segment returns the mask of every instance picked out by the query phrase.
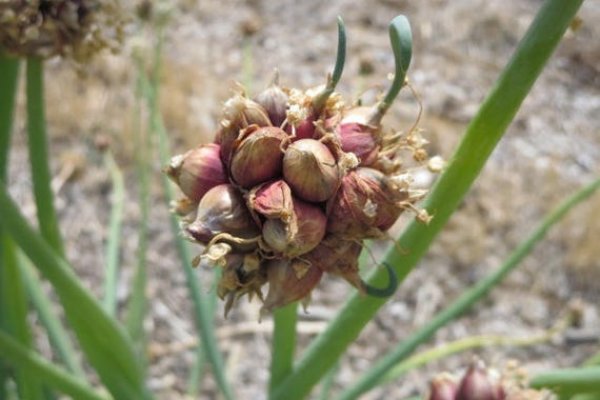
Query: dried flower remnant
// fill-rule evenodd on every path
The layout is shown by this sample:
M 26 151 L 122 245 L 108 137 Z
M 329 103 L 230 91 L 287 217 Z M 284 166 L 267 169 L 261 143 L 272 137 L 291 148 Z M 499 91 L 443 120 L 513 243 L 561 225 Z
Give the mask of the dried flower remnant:
M 226 301 L 225 311 L 229 311 L 237 299 L 246 294 L 263 300 L 263 311 L 269 311 L 295 301 L 306 301 L 324 273 L 342 277 L 364 295 L 387 297 L 397 288 L 397 281 L 393 269 L 386 265 L 390 278 L 388 287 L 383 289 L 370 287 L 361 279 L 357 261 L 365 239 L 381 238 L 404 211 L 413 212 L 419 220 L 426 222 L 430 216 L 414 204 L 424 196 L 424 190 L 414 190 L 411 170 L 404 167 L 406 158 L 411 158 L 426 168 L 428 157 L 423 148 L 426 142 L 413 127 L 404 134 L 382 127 L 381 119 L 394 96 L 386 96 L 387 103 L 364 107 L 348 107 L 335 90 L 345 58 L 345 40 L 343 26 L 340 20 L 338 52 L 335 69 L 325 85 L 306 90 L 279 86 L 277 74 L 270 86 L 251 100 L 241 90 L 225 102 L 219 128 L 213 144 L 198 147 L 207 154 L 197 160 L 192 152 L 175 157 L 167 171 L 186 197 L 178 202 L 184 233 L 190 239 L 206 247 L 198 259 L 224 270 L 217 294 Z M 402 77 L 389 92 L 397 92 L 404 81 Z M 391 24 L 407 24 L 403 17 Z M 268 293 L 263 297 L 263 285 L 268 285 Z M 400 67 L 406 69 L 408 65 L 405 59 Z
M 124 21 L 123 13 L 117 0 L 32 0 L 28 1 L 0 1 L 0 48 L 15 56 L 47 58 L 58 55 L 79 62 L 84 62 L 102 49 L 116 50 L 122 41 Z

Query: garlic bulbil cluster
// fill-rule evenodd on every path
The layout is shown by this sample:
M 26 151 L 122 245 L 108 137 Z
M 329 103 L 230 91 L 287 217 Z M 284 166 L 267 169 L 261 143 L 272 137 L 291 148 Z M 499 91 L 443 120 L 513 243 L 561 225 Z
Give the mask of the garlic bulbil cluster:
M 0 49 L 17 56 L 46 58 L 58 55 L 80 62 L 84 62 L 101 49 L 116 49 L 122 40 L 124 20 L 123 13 L 117 0 L 32 0 L 26 1 L 18 0 L 12 1 L 0 1 Z
M 251 99 L 241 91 L 225 102 L 219 126 L 213 143 L 205 144 L 173 158 L 166 172 L 186 196 L 175 205 L 175 211 L 182 216 L 182 231 L 187 238 L 204 246 L 204 252 L 197 260 L 223 269 L 223 276 L 217 290 L 220 297 L 226 300 L 226 314 L 238 298 L 246 294 L 260 298 L 266 311 L 300 300 L 306 300 L 325 272 L 342 277 L 363 293 L 371 293 L 359 275 L 358 260 L 364 240 L 382 238 L 404 210 L 415 211 L 418 218 L 427 223 L 428 214 L 414 206 L 424 195 L 423 191 L 413 190 L 411 176 L 404 164 L 408 155 L 422 164 L 428 159 L 422 145 L 426 143 L 415 130 L 404 133 L 387 130 L 380 125 L 381 107 L 357 107 L 346 104 L 340 95 L 333 90 L 334 82 L 330 76 L 327 85 L 306 90 L 279 87 L 277 75 L 272 85 Z M 262 293 L 265 285 L 269 287 L 266 296 Z

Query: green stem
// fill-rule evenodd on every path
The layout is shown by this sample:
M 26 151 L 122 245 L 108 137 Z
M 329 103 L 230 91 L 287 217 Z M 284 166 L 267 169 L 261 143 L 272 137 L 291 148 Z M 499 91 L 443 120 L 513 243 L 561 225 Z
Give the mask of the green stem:
M 176 246 L 183 265 L 196 316 L 196 323 L 201 339 L 204 351 L 212 366 L 217 383 L 226 399 L 230 400 L 234 398 L 233 391 L 226 378 L 223 359 L 219 349 L 214 327 L 214 314 L 203 295 L 196 275 L 192 265 L 192 258 L 187 244 L 181 236 L 179 222 L 176 216 L 171 213 L 170 218 L 171 229 L 175 237 Z M 147 98 L 150 111 L 150 129 L 152 137 L 157 137 L 160 163 L 164 165 L 168 165 L 170 152 L 167 133 L 158 108 L 158 98 L 160 63 L 163 39 L 162 28 L 158 35 L 159 40 L 155 50 L 152 82 L 147 82 L 144 78 L 144 92 Z M 163 173 L 162 178 L 163 188 L 167 202 L 173 201 L 175 197 L 169 180 Z
M 119 265 L 119 247 L 121 240 L 121 231 L 124 200 L 125 200 L 123 176 L 112 155 L 108 149 L 104 155 L 105 159 L 105 164 L 110 173 L 113 188 L 112 199 L 112 207 L 110 216 L 109 229 L 107 243 L 105 273 L 104 296 L 103 306 L 109 315 L 115 317 L 117 306 L 117 289 Z
M 271 393 L 291 372 L 292 374 L 294 355 L 296 344 L 297 303 L 297 301 L 284 307 L 275 310 L 273 314 L 274 325 L 271 355 L 270 384 Z
M 0 331 L 0 352 L 2 356 L 18 368 L 30 371 L 35 374 L 38 379 L 52 387 L 59 390 L 75 399 L 88 400 L 108 400 L 108 397 L 97 392 L 78 379 L 73 377 L 70 373 L 59 368 L 45 360 L 41 357 L 20 344 L 5 333 Z
M 378 362 L 364 375 L 341 395 L 340 399 L 352 399 L 375 386 L 381 377 L 389 371 L 393 366 L 411 353 L 421 344 L 432 337 L 434 333 L 449 322 L 461 315 L 486 295 L 496 286 L 531 252 L 533 248 L 546 234 L 548 230 L 565 216 L 567 212 L 578 204 L 592 195 L 600 186 L 600 179 L 597 179 L 561 203 L 558 207 L 545 217 L 543 221 L 525 241 L 521 243 L 502 265 L 496 271 L 473 286 L 445 309 L 430 320 L 426 325 L 404 340 L 387 355 Z
M 597 392 L 599 387 L 600 379 L 600 367 L 588 367 L 586 368 L 562 369 L 549 371 L 539 374 L 531 379 L 530 384 L 531 388 L 547 388 L 559 393 L 561 396 L 571 396 L 576 394 L 592 392 Z
M 147 280 L 148 225 L 150 205 L 149 174 L 151 167 L 149 162 L 151 144 L 150 137 L 142 132 L 142 108 L 143 97 L 140 77 L 142 69 L 141 62 L 136 61 L 138 75 L 135 92 L 136 96 L 135 101 L 134 124 L 136 150 L 136 164 L 139 187 L 138 203 L 140 207 L 140 217 L 138 229 L 138 238 L 136 270 L 133 282 L 126 323 L 128 331 L 133 341 L 138 344 L 138 353 L 143 354 L 145 339 L 143 324 L 147 306 L 146 294 Z
M 524 347 L 544 343 L 549 341 L 558 333 L 567 328 L 569 324 L 567 320 L 563 320 L 561 323 L 551 329 L 536 336 L 521 338 L 516 338 L 494 335 L 485 335 L 469 337 L 457 340 L 414 355 L 398 364 L 381 378 L 379 383 L 384 384 L 396 380 L 411 370 L 428 364 L 434 361 L 465 351 L 478 348 L 499 346 L 512 347 Z
M 447 169 L 438 180 L 425 202 L 424 207 L 435 216 L 428 226 L 412 221 L 398 240 L 399 247 L 411 250 L 402 256 L 392 249 L 383 260 L 394 266 L 401 282 L 422 257 L 434 239 L 460 203 L 508 126 L 582 2 L 582 0 L 565 1 L 559 0 L 548 0 L 542 7 L 495 86 L 468 128 L 455 154 L 450 161 Z M 305 397 L 324 373 L 333 366 L 349 345 L 355 341 L 363 327 L 369 322 L 384 303 L 384 299 L 369 297 L 361 297 L 355 294 L 323 333 L 312 342 L 297 365 L 294 374 L 287 378 L 276 390 L 276 399 L 299 399 Z M 385 280 L 386 272 L 376 271 L 369 283 L 379 285 Z
M 101 306 L 77 278 L 68 263 L 30 226 L 8 194 L 5 188 L 0 185 L 0 224 L 25 253 L 43 275 L 52 284 L 62 303 L 65 313 L 79 340 L 80 344 L 90 363 L 96 370 L 102 381 L 116 398 L 150 399 L 151 395 L 145 389 L 140 367 L 135 357 L 131 342 L 119 325 L 105 313 Z
M 408 20 L 404 15 L 399 15 L 391 21 L 389 28 L 389 33 L 391 45 L 393 51 L 395 64 L 395 70 L 394 79 L 383 100 L 378 103 L 374 108 L 369 120 L 369 125 L 379 126 L 383 117 L 401 90 L 405 82 L 407 73 L 412 57 L 412 34 L 410 25 Z
M 340 365 L 338 361 L 331 370 L 327 372 L 323 380 L 320 392 L 319 400 L 328 400 L 332 398 L 331 393 L 336 376 L 339 371 Z
M 326 103 L 327 100 L 333 93 L 341 77 L 344 67 L 346 55 L 346 37 L 344 21 L 339 15 L 337 19 L 338 31 L 338 41 L 335 66 L 332 75 L 328 77 L 326 85 L 321 92 L 317 94 L 314 98 L 312 107 L 317 117 L 321 112 Z
M 64 363 L 68 370 L 78 378 L 85 381 L 86 377 L 81 366 L 75 350 L 64 327 L 52 308 L 52 304 L 48 298 L 44 293 L 40 280 L 29 260 L 22 256 L 20 260 L 21 269 L 28 294 L 48 334 L 49 339 L 52 346 L 58 356 Z
M 9 152 L 12 133 L 14 111 L 16 94 L 18 82 L 19 64 L 17 59 L 7 56 L 0 50 L 0 157 L 0 184 L 4 184 L 7 178 Z M 0 400 L 7 398 L 6 385 L 9 376 L 9 372 L 0 358 Z M 6 329 L 6 312 L 2 311 L 9 307 L 11 303 L 5 304 L 4 297 L 0 292 L 0 325 L 0 329 Z M 5 266 L 0 255 L 0 276 L 7 267 Z M 4 234 L 0 231 L 0 241 Z
M 27 62 L 26 73 L 27 117 L 28 144 L 34 193 L 40 230 L 43 236 L 57 252 L 64 255 L 64 249 L 54 206 L 53 194 L 51 188 L 51 177 L 48 156 L 48 141 L 47 137 L 44 104 L 43 60 L 31 57 Z

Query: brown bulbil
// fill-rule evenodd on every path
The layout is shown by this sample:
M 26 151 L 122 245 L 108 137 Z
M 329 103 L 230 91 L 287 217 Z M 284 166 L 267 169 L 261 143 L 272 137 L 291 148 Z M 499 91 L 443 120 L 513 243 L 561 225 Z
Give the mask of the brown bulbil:
M 232 236 L 242 238 L 251 238 L 258 235 L 258 229 L 245 205 L 244 199 L 232 184 L 223 184 L 210 189 L 204 196 L 198 206 L 196 219 L 184 229 L 190 237 L 201 243 L 206 244 L 212 240 L 215 236 L 222 233 L 226 233 Z
M 481 361 L 474 361 L 461 380 L 456 396 L 456 400 L 504 400 L 505 397 L 503 391 L 499 386 L 499 383 L 492 380 L 487 370 Z
M 445 373 L 438 376 L 433 379 L 430 385 L 430 391 L 427 400 L 456 400 L 456 395 L 458 388 L 457 383 L 451 375 Z
M 295 194 L 304 200 L 312 202 L 321 202 L 330 198 L 335 192 L 339 186 L 341 177 L 340 171 L 335 158 L 332 153 L 326 145 L 316 140 L 310 139 L 304 139 L 295 142 L 288 147 L 283 158 L 283 174 L 286 181 L 290 186 Z
M 282 307 L 293 302 L 305 298 L 319 282 L 322 276 L 323 271 L 317 267 L 306 264 L 304 261 L 296 259 L 292 260 L 275 259 L 267 262 L 266 267 L 269 286 L 269 290 L 264 302 L 263 310 L 270 311 L 276 308 Z
M 173 157 L 170 164 L 166 170 L 167 175 L 177 184 L 185 195 L 191 200 L 195 202 L 199 202 L 207 191 L 216 186 L 228 182 L 219 154 L 220 146 L 216 144 L 206 144 L 189 151 L 185 154 Z
M 273 125 L 280 128 L 286 118 L 288 96 L 275 82 L 272 85 L 257 95 L 254 99 L 254 101 L 262 106 L 267 113 Z
M 383 173 L 374 169 L 361 167 L 345 176 L 335 198 L 328 205 L 328 232 L 341 235 L 345 237 L 360 239 L 367 237 L 376 237 L 391 227 L 398 218 L 403 209 L 398 203 L 408 199 L 408 193 L 396 187 Z
M 247 129 L 238 140 L 239 144 L 234 144 L 233 154 L 231 160 L 230 169 L 233 180 L 243 188 L 250 188 L 256 185 L 271 179 L 281 176 L 283 155 L 281 147 L 285 144 L 286 136 L 285 132 L 279 128 L 273 127 L 267 127 L 259 128 L 254 126 Z
M 221 146 L 221 158 L 226 165 L 229 165 L 232 150 L 242 131 L 252 125 L 256 125 L 260 127 L 266 127 L 272 125 L 266 110 L 262 106 L 239 93 L 224 103 L 223 116 L 219 133 L 218 142 Z
M 368 125 L 368 114 L 372 108 L 362 107 L 357 107 L 346 111 L 343 116 L 339 124 L 336 125 L 335 131 L 340 140 L 343 151 L 354 153 L 360 161 L 360 166 L 370 166 L 376 161 L 379 154 L 380 145 L 378 142 L 378 127 L 374 126 Z
M 292 193 L 290 188 L 284 180 L 278 180 L 265 183 L 254 188 L 248 193 L 248 206 L 252 212 L 256 213 L 263 217 L 280 219 L 287 222 L 293 215 L 293 202 Z

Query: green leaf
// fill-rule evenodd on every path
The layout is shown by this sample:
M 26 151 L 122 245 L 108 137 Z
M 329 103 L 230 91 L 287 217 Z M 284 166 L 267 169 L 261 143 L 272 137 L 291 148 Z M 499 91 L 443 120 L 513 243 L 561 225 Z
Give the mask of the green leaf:
M 582 367 L 571 369 L 561 369 L 544 372 L 533 377 L 530 382 L 531 388 L 546 388 L 551 390 L 560 394 L 561 398 L 565 396 L 571 396 L 577 394 L 583 394 L 591 392 L 597 392 L 600 387 L 600 367 Z
M 152 397 L 145 389 L 142 374 L 130 341 L 120 326 L 106 314 L 99 303 L 79 281 L 66 261 L 58 255 L 42 237 L 31 228 L 9 196 L 5 188 L 0 186 L 0 224 L 29 257 L 44 277 L 50 281 L 59 297 L 64 308 L 66 316 L 77 336 L 80 344 L 90 363 L 96 370 L 102 381 L 116 399 L 147 399 Z
M 107 244 L 105 272 L 104 299 L 103 305 L 105 309 L 110 316 L 114 317 L 116 313 L 117 303 L 117 292 L 118 274 L 120 261 L 119 256 L 119 246 L 121 242 L 121 230 L 123 211 L 123 205 L 125 197 L 124 188 L 123 176 L 111 153 L 108 149 L 104 155 L 105 160 L 105 164 L 110 173 L 113 188 L 112 207 L 110 217 L 109 230 Z
M 15 340 L 5 333 L 0 331 L 0 354 L 12 364 L 21 369 L 29 371 L 37 377 L 41 381 L 71 397 L 78 400 L 109 400 L 107 396 L 98 393 L 78 379 L 73 377 L 70 373 L 59 368 L 50 363 Z
M 559 0 L 548 0 L 544 4 L 493 89 L 468 127 L 463 139 L 445 171 L 434 186 L 423 207 L 435 216 L 427 226 L 415 221 L 411 222 L 398 240 L 399 247 L 410 250 L 405 254 L 397 254 L 392 247 L 384 261 L 395 267 L 399 280 L 403 280 L 425 253 L 435 237 L 445 224 L 460 203 L 508 126 L 581 4 L 582 0 L 565 1 Z M 355 341 L 363 327 L 370 321 L 386 300 L 376 298 L 353 295 L 327 329 L 312 342 L 296 366 L 294 374 L 287 378 L 276 390 L 275 398 L 291 400 L 304 398 L 316 383 L 335 363 L 349 345 Z M 368 283 L 378 286 L 384 283 L 387 273 L 383 271 L 375 271 Z
M 64 254 L 62 239 L 54 207 L 53 193 L 50 186 L 51 182 L 51 172 L 48 157 L 48 145 L 44 107 L 44 90 L 43 61 L 36 58 L 27 59 L 26 78 L 28 147 L 35 201 L 39 224 L 42 235 L 60 255 Z

